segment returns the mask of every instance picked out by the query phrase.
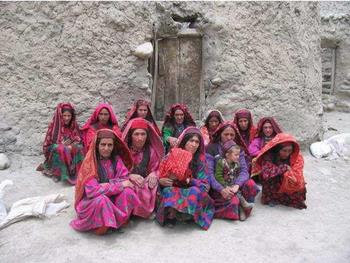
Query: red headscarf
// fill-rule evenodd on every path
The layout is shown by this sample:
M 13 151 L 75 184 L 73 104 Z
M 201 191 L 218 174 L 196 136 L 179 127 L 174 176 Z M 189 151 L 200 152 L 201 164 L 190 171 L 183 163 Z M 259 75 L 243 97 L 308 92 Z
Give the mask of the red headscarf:
M 178 143 L 176 147 L 180 147 L 179 146 L 184 138 L 187 134 L 195 134 L 199 135 L 200 141 L 200 151 L 199 158 L 201 161 L 205 161 L 205 147 L 204 142 L 200 129 L 199 129 L 196 127 L 188 127 L 182 132 L 178 139 Z
M 145 119 L 153 124 L 153 128 L 160 137 L 161 133 L 153 116 L 151 111 L 150 104 L 148 101 L 141 99 L 140 99 L 136 101 L 132 107 L 127 113 L 126 118 L 122 126 L 122 131 L 123 131 L 130 120 L 138 117 L 137 111 L 140 106 L 146 106 L 148 110 L 148 111 L 147 115 Z
M 244 143 L 244 142 L 239 132 L 238 133 L 238 129 L 235 124 L 231 121 L 227 121 L 221 124 L 220 125 L 214 133 L 212 137 L 212 143 L 216 143 L 220 142 L 222 132 L 228 127 L 230 127 L 234 129 L 235 135 L 234 141 L 241 147 L 245 150 Z
M 276 118 L 270 117 L 264 117 L 259 120 L 257 127 L 256 137 L 260 137 L 264 136 L 263 133 L 263 125 L 267 122 L 271 123 L 273 129 L 275 134 L 281 133 L 282 131 L 281 127 L 279 125 L 275 119 Z
M 129 149 L 116 132 L 109 129 L 101 129 L 97 131 L 97 132 L 93 140 L 79 171 L 77 180 L 75 188 L 75 208 L 83 197 L 85 184 L 92 178 L 98 178 L 98 169 L 96 152 L 98 147 L 96 144 L 97 139 L 100 133 L 102 134 L 106 132 L 113 133 L 116 139 L 116 143 L 113 150 L 120 156 L 124 164 L 129 170 L 132 169 L 133 161 Z
M 88 120 L 83 126 L 81 129 L 81 131 L 85 131 L 89 129 L 90 126 L 96 124 L 98 121 L 98 116 L 101 110 L 103 109 L 107 109 L 110 115 L 110 120 L 113 126 L 113 130 L 115 126 L 120 130 L 118 123 L 117 118 L 112 108 L 109 104 L 105 103 L 100 103 L 96 108 L 94 112 Z
M 290 157 L 290 162 L 291 170 L 284 173 L 282 183 L 280 187 L 279 192 L 284 193 L 291 193 L 299 191 L 305 188 L 305 182 L 303 174 L 304 161 L 301 153 L 299 145 L 296 140 L 293 136 L 285 133 L 278 133 L 271 141 L 267 143 L 256 158 L 256 165 L 261 169 L 261 164 L 263 159 L 265 155 L 270 153 L 271 149 L 281 144 L 289 143 L 293 143 L 293 151 Z M 291 182 L 290 178 L 291 178 L 296 182 Z
M 161 140 L 159 136 L 155 130 L 153 125 L 148 121 L 142 118 L 134 118 L 129 121 L 126 126 L 124 132 L 123 130 L 122 138 L 124 142 L 128 145 L 129 134 L 133 129 L 142 128 L 140 129 L 145 129 L 148 131 L 148 135 L 150 140 L 150 146 L 155 152 L 159 161 L 164 155 L 164 148 Z
M 234 115 L 234 119 L 233 121 L 238 128 L 238 129 L 240 133 L 239 123 L 239 119 L 244 118 L 246 118 L 247 119 L 249 124 L 248 123 L 249 139 L 249 144 L 253 140 L 256 135 L 257 131 L 256 127 L 254 126 L 252 113 L 249 110 L 245 109 L 240 109 L 236 111 Z M 248 147 L 248 145 L 245 146 Z
M 73 131 L 73 135 L 80 141 L 80 136 L 79 127 L 76 121 L 76 117 L 74 107 L 69 103 L 59 103 L 56 108 L 53 118 L 49 125 L 45 138 L 43 146 L 43 153 L 45 154 L 45 158 L 49 159 L 51 156 L 50 152 L 48 151 L 48 147 L 53 144 L 57 143 L 61 143 L 63 138 L 63 132 L 64 126 L 63 115 L 62 110 L 68 109 L 71 113 L 72 117 L 71 121 L 69 125 L 69 129 Z
M 186 105 L 182 104 L 173 104 L 170 108 L 165 117 L 162 130 L 163 130 L 165 126 L 170 125 L 174 126 L 173 125 L 175 124 L 175 120 L 174 115 L 176 110 L 182 110 L 184 114 L 184 121 L 185 127 L 192 126 L 196 126 L 196 125 Z

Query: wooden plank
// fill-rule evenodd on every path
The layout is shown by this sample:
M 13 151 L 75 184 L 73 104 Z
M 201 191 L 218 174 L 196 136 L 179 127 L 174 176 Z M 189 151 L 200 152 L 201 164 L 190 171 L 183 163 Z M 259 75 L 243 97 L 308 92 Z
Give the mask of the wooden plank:
M 334 94 L 335 88 L 335 82 L 336 66 L 336 48 L 333 48 L 332 51 L 332 65 L 331 80 L 332 84 L 331 82 L 331 94 Z

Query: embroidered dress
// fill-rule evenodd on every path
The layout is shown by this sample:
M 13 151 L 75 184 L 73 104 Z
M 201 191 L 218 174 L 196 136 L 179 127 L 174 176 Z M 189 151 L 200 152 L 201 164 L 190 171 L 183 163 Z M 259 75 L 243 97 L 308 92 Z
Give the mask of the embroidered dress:
M 121 136 L 121 132 L 118 123 L 117 118 L 112 108 L 109 104 L 103 103 L 99 105 L 98 105 L 95 110 L 91 117 L 88 120 L 81 129 L 82 137 L 84 145 L 84 151 L 87 152 L 92 141 L 97 131 L 101 129 L 110 129 L 117 133 L 118 136 Z M 102 125 L 102 124 L 98 122 L 98 116 L 100 112 L 103 108 L 104 109 L 108 110 L 110 117 L 109 123 L 106 125 Z
M 110 130 L 103 129 L 98 131 L 93 141 L 80 170 L 76 186 L 75 197 L 75 209 L 77 214 L 77 218 L 73 220 L 70 224 L 75 230 L 82 231 L 94 230 L 112 228 L 117 229 L 127 222 L 132 212 L 140 203 L 136 193 L 130 188 L 124 188 L 122 184 L 123 180 L 128 180 L 128 168 L 132 168 L 132 160 L 129 152 L 125 144 L 118 137 L 116 133 L 113 133 L 117 139 L 114 147 L 117 154 L 113 159 L 98 159 L 96 152 L 96 140 L 99 134 L 106 131 L 113 132 Z
M 127 113 L 126 117 L 121 130 L 124 131 L 127 125 L 130 121 L 131 120 L 138 117 L 137 111 L 140 106 L 146 106 L 148 111 L 146 116 L 145 119 L 150 122 L 153 127 L 153 128 L 160 137 L 161 135 L 161 133 L 153 116 L 151 111 L 150 104 L 148 101 L 140 99 L 141 100 L 137 100 L 132 107 Z
M 157 221 L 163 226 L 167 218 L 167 208 L 171 208 L 175 209 L 178 215 L 192 218 L 197 225 L 206 230 L 208 229 L 213 219 L 214 213 L 214 203 L 206 191 L 206 185 L 208 182 L 205 171 L 206 169 L 204 151 L 204 142 L 201 136 L 199 129 L 194 127 L 188 127 L 179 138 L 180 143 L 186 134 L 193 133 L 200 135 L 200 144 L 199 149 L 200 153 L 198 161 L 198 165 L 196 170 L 188 169 L 191 174 L 192 179 L 188 185 L 183 187 L 178 187 L 174 186 L 161 188 L 159 204 L 156 217 Z M 164 156 L 165 161 L 169 156 Z
M 279 133 L 267 144 L 257 158 L 257 165 L 261 166 L 262 190 L 262 198 L 261 200 L 263 204 L 280 204 L 301 209 L 306 208 L 305 202 L 306 198 L 306 191 L 303 173 L 304 162 L 300 151 L 299 146 L 294 137 L 288 134 L 283 133 Z M 287 143 L 289 142 L 293 144 L 293 151 L 290 157 L 284 161 L 272 162 L 273 154 L 279 154 L 277 153 L 271 153 L 273 148 L 281 144 Z M 287 170 L 289 165 L 292 170 Z
M 166 154 L 170 150 L 170 146 L 168 140 L 169 137 L 173 137 L 178 138 L 183 131 L 188 127 L 192 126 L 196 126 L 196 125 L 193 119 L 186 106 L 182 104 L 173 104 L 167 113 L 165 117 L 162 129 L 162 138 Z M 183 111 L 184 115 L 184 120 L 182 124 L 176 124 L 174 115 L 176 110 L 180 110 Z
M 43 151 L 45 156 L 45 161 L 43 165 L 43 169 L 50 171 L 58 180 L 67 181 L 72 184 L 75 184 L 77 174 L 84 157 L 82 144 L 78 125 L 76 121 L 75 111 L 72 105 L 68 103 L 60 103 L 57 107 L 52 121 L 49 126 L 45 139 L 43 147 Z M 62 114 L 62 110 L 67 110 L 73 115 L 69 125 L 64 125 Z M 69 140 L 71 144 L 64 144 L 64 142 Z
M 149 218 L 155 208 L 158 187 L 158 183 L 152 189 L 149 185 L 150 174 L 154 174 L 158 179 L 158 170 L 161 159 L 164 155 L 164 149 L 160 138 L 151 123 L 141 118 L 134 118 L 129 121 L 123 133 L 123 140 L 128 145 L 132 144 L 130 140 L 132 132 L 134 129 L 142 127 L 146 129 L 149 137 L 149 144 L 145 145 L 144 148 L 138 151 L 134 150 L 129 146 L 134 164 L 134 167 L 131 173 L 138 174 L 145 178 L 145 184 L 141 187 L 135 185 L 134 188 L 137 195 L 141 202 L 139 206 L 134 209 L 133 214 L 140 217 Z M 140 122 L 142 123 L 145 125 L 140 125 Z

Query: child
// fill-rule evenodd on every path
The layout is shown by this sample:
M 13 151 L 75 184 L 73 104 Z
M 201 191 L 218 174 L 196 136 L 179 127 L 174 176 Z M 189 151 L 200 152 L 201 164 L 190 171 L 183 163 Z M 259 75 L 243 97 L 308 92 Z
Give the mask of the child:
M 241 149 L 234 141 L 230 140 L 225 142 L 223 146 L 223 158 L 219 158 L 216 163 L 215 172 L 215 177 L 218 182 L 224 187 L 230 187 L 236 194 L 240 201 L 240 220 L 244 221 L 249 214 L 254 204 L 248 203 L 243 196 L 239 189 L 239 185 L 234 183 L 238 177 L 240 173 L 240 169 L 239 158 Z

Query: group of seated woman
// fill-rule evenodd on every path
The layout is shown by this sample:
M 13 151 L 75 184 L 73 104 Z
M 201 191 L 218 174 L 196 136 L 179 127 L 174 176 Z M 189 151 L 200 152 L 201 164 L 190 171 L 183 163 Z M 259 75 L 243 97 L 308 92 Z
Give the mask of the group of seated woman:
M 294 137 L 283 132 L 274 118 L 268 117 L 262 118 L 255 129 L 251 112 L 244 109 L 237 111 L 231 121 L 225 121 L 219 110 L 211 110 L 206 117 L 203 126 L 198 129 L 186 105 L 174 104 L 166 114 L 161 133 L 150 111 L 150 104 L 143 100 L 138 100 L 127 114 L 124 124 L 119 128 L 117 118 L 109 104 L 100 104 L 83 127 L 79 130 L 73 105 L 64 102 L 57 106 L 53 119 L 49 126 L 44 143 L 45 162 L 37 168 L 46 175 L 75 185 L 75 206 L 77 217 L 71 222 L 71 226 L 78 231 L 94 231 L 97 235 L 127 225 L 131 215 L 151 219 L 154 212 L 157 221 L 162 225 L 174 226 L 177 221 L 193 221 L 204 229 L 208 229 L 214 217 L 243 221 L 250 216 L 256 196 L 260 190 L 256 181 L 262 184 L 262 203 L 272 206 L 280 204 L 301 209 L 305 207 L 306 191 L 303 173 L 303 159 L 299 146 Z

